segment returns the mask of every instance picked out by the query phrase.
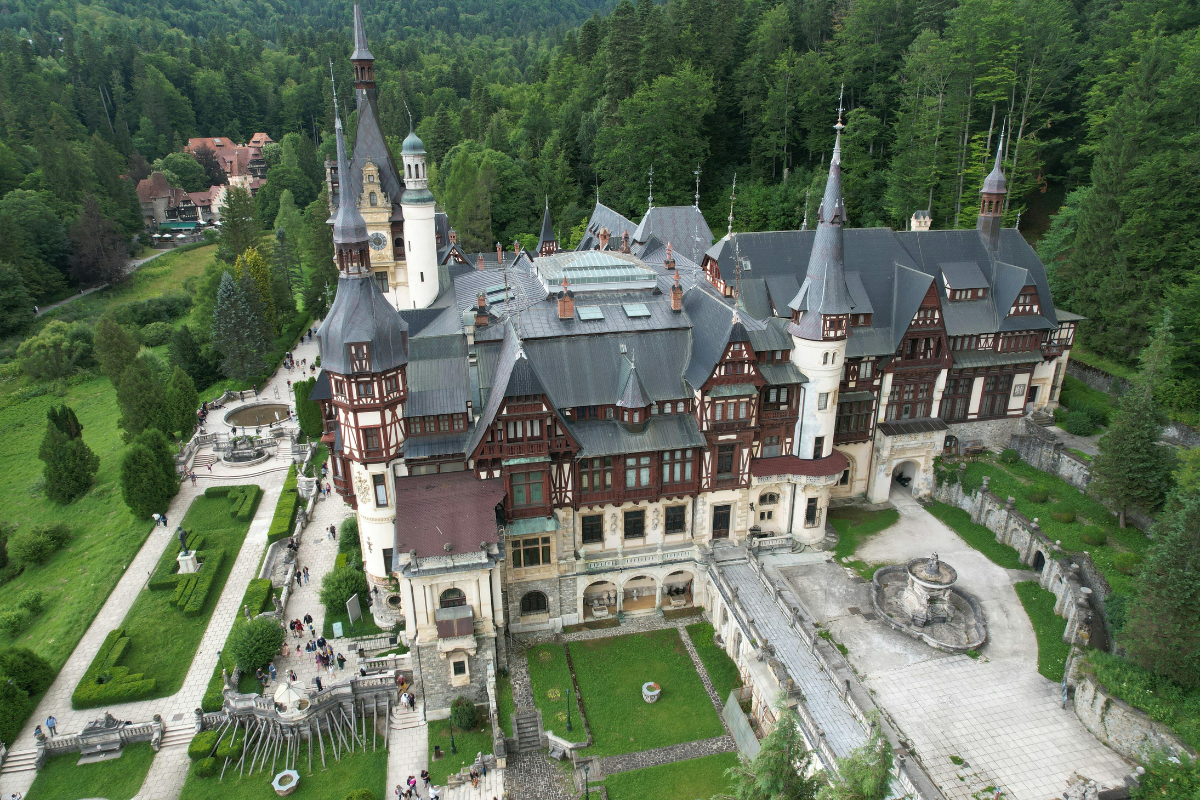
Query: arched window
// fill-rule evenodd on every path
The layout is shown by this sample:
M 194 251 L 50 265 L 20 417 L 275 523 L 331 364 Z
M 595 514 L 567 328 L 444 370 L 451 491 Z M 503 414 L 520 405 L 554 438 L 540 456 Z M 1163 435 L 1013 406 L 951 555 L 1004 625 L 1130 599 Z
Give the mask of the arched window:
M 546 595 L 539 591 L 533 591 L 524 595 L 521 600 L 521 614 L 524 615 L 544 613 L 548 613 L 548 600 Z
M 774 505 L 779 502 L 779 493 L 770 492 L 760 495 L 759 502 L 760 506 Z
M 376 192 L 371 192 L 369 195 L 369 202 L 372 207 L 377 206 L 378 201 Z
M 830 353 L 828 352 L 823 353 L 822 364 L 825 365 L 829 364 Z
M 832 355 L 832 363 L 836 365 L 837 358 L 837 354 L 835 351 Z
M 440 596 L 439 601 L 439 607 L 443 609 L 466 606 L 466 598 L 465 594 L 462 590 L 455 588 L 445 590 Z
M 412 168 L 411 164 L 406 164 L 406 178 L 412 178 Z
M 683 401 L 679 401 L 676 406 L 677 413 L 685 413 L 685 404 Z

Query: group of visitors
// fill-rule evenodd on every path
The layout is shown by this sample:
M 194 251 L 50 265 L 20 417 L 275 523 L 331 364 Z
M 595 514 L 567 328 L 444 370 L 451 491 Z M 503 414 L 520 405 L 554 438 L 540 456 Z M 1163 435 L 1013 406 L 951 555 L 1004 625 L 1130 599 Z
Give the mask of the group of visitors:
M 307 585 L 310 579 L 308 567 L 300 567 L 298 566 L 294 574 L 294 579 L 297 586 Z
M 396 798 L 404 800 L 412 800 L 420 797 L 417 787 L 418 778 L 413 775 L 409 775 L 404 785 L 398 784 L 395 789 Z M 436 786 L 431 786 L 431 778 L 428 770 L 422 770 L 420 774 L 420 779 L 427 790 L 429 800 L 436 800 L 440 797 Z

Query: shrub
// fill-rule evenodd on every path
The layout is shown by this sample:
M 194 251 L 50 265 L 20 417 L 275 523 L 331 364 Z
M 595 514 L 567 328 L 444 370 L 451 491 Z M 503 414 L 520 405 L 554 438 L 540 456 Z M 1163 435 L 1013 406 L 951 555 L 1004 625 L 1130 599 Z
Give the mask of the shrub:
M 234 625 L 228 637 L 225 648 L 243 671 L 253 671 L 265 665 L 279 652 L 285 636 L 284 631 L 274 619 L 267 617 L 258 617 Z
M 215 755 L 218 759 L 229 758 L 235 758 L 241 755 L 243 749 L 245 737 L 245 728 L 236 731 L 233 737 L 224 737 L 217 747 Z
M 5 648 L 0 655 L 0 675 L 13 680 L 15 685 L 32 696 L 46 690 L 54 680 L 55 673 L 49 662 L 29 649 L 23 647 Z M 1 736 L 0 741 L 5 741 Z
M 1027 497 L 1031 502 L 1038 503 L 1043 503 L 1047 501 L 1049 497 L 1049 490 L 1043 487 L 1032 487 L 1027 493 Z
M 1051 518 L 1060 523 L 1072 523 L 1076 521 L 1076 512 L 1072 510 L 1060 507 L 1058 510 L 1052 510 L 1050 514 Z
M 1092 526 L 1087 526 L 1081 534 L 1081 539 L 1087 544 L 1095 547 L 1099 547 L 1105 545 L 1107 541 L 1107 535 L 1105 531 L 1099 528 Z
M 1017 463 L 1020 459 L 1019 453 L 1014 449 L 1009 448 L 1002 451 L 999 457 L 999 460 L 1004 463 Z
M 17 563 L 26 566 L 43 564 L 59 548 L 71 539 L 71 529 L 64 524 L 60 523 L 52 526 L 37 525 L 25 530 L 19 530 L 10 537 L 7 543 L 7 554 Z
M 44 608 L 44 597 L 42 591 L 35 589 L 30 589 L 25 592 L 18 598 L 17 603 L 18 608 L 23 609 L 33 616 L 40 614 Z
M 290 536 L 294 530 L 297 513 L 301 501 L 297 488 L 297 468 L 294 463 L 290 468 L 277 503 L 268 532 L 268 542 L 273 542 Z
M 238 487 L 225 485 L 223 486 L 211 486 L 205 489 L 204 493 L 205 497 L 212 498 L 223 497 L 227 497 L 233 489 Z
M 354 515 L 346 519 L 340 524 L 339 531 L 339 552 L 346 552 L 350 549 L 358 546 L 358 532 L 357 519 Z
M 240 614 L 243 607 L 248 606 L 251 614 L 255 615 L 270 608 L 270 599 L 272 592 L 272 583 L 270 579 L 253 579 L 249 583 L 242 600 L 242 607 L 238 608 Z
M 13 741 L 18 737 L 25 722 L 34 710 L 34 705 L 27 692 L 14 682 L 10 684 L 7 680 L 0 680 L 0 741 L 9 742 Z
M 347 566 L 333 570 L 323 576 L 319 598 L 328 609 L 338 613 L 344 608 L 347 601 L 356 593 L 360 595 L 360 599 L 364 598 L 369 589 L 365 576 L 362 572 L 351 567 Z
M 106 314 L 120 324 L 142 327 L 155 322 L 169 322 L 182 316 L 190 310 L 192 303 L 190 295 L 179 293 L 172 293 L 114 307 Z
M 32 616 L 27 610 L 18 608 L 16 609 L 10 609 L 0 612 L 0 631 L 10 637 L 14 637 L 24 630 Z
M 252 520 L 263 494 L 261 488 L 256 485 L 240 485 L 232 488 L 227 497 L 230 507 L 230 514 L 236 521 L 245 522 Z
M 216 746 L 219 733 L 217 730 L 206 730 L 196 734 L 188 745 L 188 755 L 193 760 L 198 760 L 207 758 L 212 754 L 214 746 Z
M 141 329 L 141 336 L 144 344 L 149 347 L 155 347 L 167 344 L 173 333 L 173 328 L 168 322 L 152 322 Z
M 1118 571 L 1126 575 L 1132 575 L 1137 572 L 1142 562 L 1142 558 L 1138 554 L 1131 552 L 1121 552 L 1116 555 L 1114 559 L 1114 564 Z
M 349 793 L 343 800 L 376 800 L 375 796 L 369 789 L 359 789 Z
M 1096 427 L 1086 410 L 1071 410 L 1066 415 L 1062 426 L 1065 431 L 1070 434 L 1084 437 L 1092 435 L 1096 431 Z
M 454 725 L 464 731 L 473 731 L 478 724 L 478 711 L 473 701 L 464 696 L 457 696 L 451 704 L 451 719 Z
M 347 553 L 342 552 L 338 554 L 335 559 L 334 569 L 339 569 L 347 566 Z
M 1079 409 L 1080 413 L 1084 414 L 1092 424 L 1097 427 L 1106 427 L 1109 423 L 1111 412 L 1109 406 L 1101 406 L 1089 404 Z
M 212 757 L 207 757 L 196 762 L 194 768 L 196 776 L 202 778 L 206 778 L 211 777 L 217 773 L 219 766 L 218 760 Z
M 121 627 L 108 634 L 95 657 L 73 692 L 72 701 L 73 708 L 82 709 L 110 705 L 141 699 L 153 692 L 156 682 L 154 678 L 144 678 L 141 673 L 130 673 L 127 667 L 117 666 L 120 658 L 130 641 Z
M 204 558 L 203 565 L 199 572 L 195 573 L 195 580 L 189 596 L 185 603 L 181 605 L 184 615 L 189 617 L 198 616 L 202 613 L 213 583 L 219 573 L 223 559 L 224 551 L 218 548 L 202 552 Z

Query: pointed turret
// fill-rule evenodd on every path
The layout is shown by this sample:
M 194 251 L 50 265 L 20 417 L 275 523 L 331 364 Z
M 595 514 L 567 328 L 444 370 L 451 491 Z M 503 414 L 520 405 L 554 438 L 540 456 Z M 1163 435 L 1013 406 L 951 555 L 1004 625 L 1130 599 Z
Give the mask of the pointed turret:
M 839 121 L 834 127 L 837 132 L 824 195 L 817 213 L 817 226 L 805 280 L 796 296 L 789 305 L 796 313 L 790 326 L 792 335 L 812 341 L 844 339 L 847 335 L 849 315 L 853 307 L 845 277 L 843 235 L 845 212 L 841 183 L 841 135 L 845 127 L 839 109 Z
M 1002 167 L 1002 158 L 1004 150 L 1004 127 L 1003 122 L 993 168 L 984 181 L 980 191 L 981 201 L 977 225 L 977 229 L 985 247 L 991 253 L 996 253 L 998 246 L 1003 212 L 1007 191 L 1007 183 Z
M 354 50 L 350 57 L 353 65 L 356 93 L 362 94 L 374 107 L 375 101 L 375 81 L 373 71 L 374 58 L 369 50 L 361 7 L 355 3 L 354 8 Z
M 335 119 L 335 129 L 339 185 L 338 206 L 332 219 L 335 254 L 340 273 L 344 275 L 369 275 L 369 250 L 366 224 L 358 208 L 349 185 L 350 167 L 346 150 L 344 132 L 339 115 Z
M 553 254 L 559 251 L 559 249 L 554 230 L 547 198 L 537 251 L 539 256 L 545 256 Z

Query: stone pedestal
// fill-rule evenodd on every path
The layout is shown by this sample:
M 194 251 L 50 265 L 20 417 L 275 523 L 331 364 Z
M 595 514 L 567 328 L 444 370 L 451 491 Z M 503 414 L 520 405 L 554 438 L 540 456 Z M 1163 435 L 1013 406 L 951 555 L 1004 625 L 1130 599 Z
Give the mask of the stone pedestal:
M 196 555 L 196 551 L 192 550 L 185 554 L 180 554 L 177 558 L 180 574 L 189 574 L 197 572 L 200 567 L 200 562 L 198 562 Z

